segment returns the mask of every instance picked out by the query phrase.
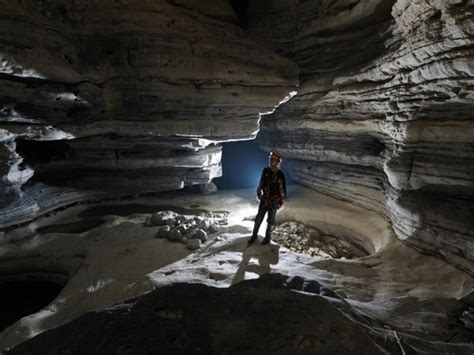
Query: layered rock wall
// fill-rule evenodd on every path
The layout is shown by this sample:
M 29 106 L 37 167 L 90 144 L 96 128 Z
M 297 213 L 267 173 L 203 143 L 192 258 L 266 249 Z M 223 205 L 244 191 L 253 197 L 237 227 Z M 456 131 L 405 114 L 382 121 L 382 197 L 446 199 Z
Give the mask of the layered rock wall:
M 125 194 L 183 188 L 187 185 L 206 183 L 221 175 L 219 141 L 255 138 L 259 125 L 260 114 L 271 112 L 297 83 L 297 67 L 292 61 L 254 44 L 236 24 L 234 12 L 227 1 L 114 1 L 110 0 L 69 2 L 50 0 L 40 2 L 27 0 L 18 2 L 1 1 L 0 28 L 0 158 L 1 195 L 0 228 L 29 219 L 46 210 L 107 193 L 115 197 Z
M 2 204 L 0 229 L 29 219 L 51 209 L 90 198 L 183 188 L 188 185 L 204 183 L 221 174 L 219 141 L 255 138 L 261 124 L 258 140 L 265 150 L 279 149 L 285 153 L 285 166 L 294 180 L 322 192 L 381 213 L 391 220 L 399 237 L 420 250 L 442 256 L 466 270 L 474 271 L 474 163 L 472 3 L 466 1 L 350 0 L 291 0 L 250 2 L 247 30 L 240 29 L 228 1 L 76 1 L 71 3 L 44 1 L 1 2 L 0 33 L 1 52 L 0 81 L 0 164 Z M 299 81 L 298 95 L 259 122 L 261 114 L 271 113 Z
M 299 94 L 262 121 L 262 128 L 257 138 L 265 150 L 280 149 L 286 156 L 285 166 L 296 181 L 317 190 L 374 210 L 388 216 L 399 238 L 422 251 L 443 256 L 449 261 L 470 272 L 474 271 L 474 176 L 473 69 L 473 4 L 467 1 L 356 0 L 336 1 L 271 1 L 254 2 L 250 9 L 250 32 L 268 46 L 297 62 L 301 68 Z

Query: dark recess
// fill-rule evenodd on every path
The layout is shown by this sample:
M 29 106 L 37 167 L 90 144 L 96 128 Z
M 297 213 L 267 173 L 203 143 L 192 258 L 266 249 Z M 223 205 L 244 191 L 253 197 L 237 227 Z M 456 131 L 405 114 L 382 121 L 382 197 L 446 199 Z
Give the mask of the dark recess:
M 241 28 L 246 29 L 248 25 L 248 11 L 249 1 L 247 0 L 229 0 L 232 7 L 237 16 L 238 24 Z
M 50 303 L 62 290 L 63 286 L 47 281 L 39 281 L 23 280 L 21 281 L 13 281 L 2 283 L 0 285 L 0 332 L 18 320 L 28 315 L 36 313 Z
M 46 163 L 58 159 L 65 159 L 69 150 L 69 147 L 66 142 L 62 140 L 52 141 L 40 141 L 28 140 L 20 138 L 16 140 L 17 147 L 16 149 L 19 154 L 23 157 L 26 164 L 31 163 Z

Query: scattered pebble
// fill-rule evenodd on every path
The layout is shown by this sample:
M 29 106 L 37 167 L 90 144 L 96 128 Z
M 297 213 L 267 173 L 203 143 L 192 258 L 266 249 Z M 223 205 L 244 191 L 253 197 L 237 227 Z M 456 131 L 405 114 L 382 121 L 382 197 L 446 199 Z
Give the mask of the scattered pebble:
M 312 227 L 308 227 L 304 224 L 300 222 L 290 221 L 285 222 L 276 226 L 272 233 L 272 240 L 279 244 L 284 246 L 294 252 L 306 254 L 313 256 L 319 256 L 327 258 L 349 259 L 366 255 L 357 248 L 348 242 L 333 236 L 323 234 L 322 232 Z

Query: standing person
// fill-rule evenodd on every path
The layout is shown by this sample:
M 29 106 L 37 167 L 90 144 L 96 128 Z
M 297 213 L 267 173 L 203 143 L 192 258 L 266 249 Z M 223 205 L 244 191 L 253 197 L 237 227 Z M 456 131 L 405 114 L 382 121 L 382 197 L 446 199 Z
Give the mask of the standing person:
M 257 197 L 260 201 L 258 212 L 256 216 L 253 232 L 251 237 L 248 241 L 249 245 L 254 242 L 257 238 L 258 231 L 266 213 L 268 212 L 266 234 L 261 244 L 264 245 L 270 243 L 271 233 L 274 229 L 276 212 L 283 204 L 286 198 L 286 182 L 284 173 L 280 169 L 282 161 L 282 153 L 274 151 L 269 154 L 269 166 L 263 169 L 257 191 Z

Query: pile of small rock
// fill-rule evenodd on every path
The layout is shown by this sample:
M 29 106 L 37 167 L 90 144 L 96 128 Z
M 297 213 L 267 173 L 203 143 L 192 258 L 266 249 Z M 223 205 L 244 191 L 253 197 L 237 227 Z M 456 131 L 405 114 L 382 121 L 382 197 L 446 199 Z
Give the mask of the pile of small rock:
M 186 244 L 189 249 L 195 250 L 200 248 L 202 244 L 207 240 L 209 235 L 218 232 L 218 225 L 227 224 L 227 213 L 223 212 L 218 213 L 210 212 L 205 212 L 198 215 L 183 215 L 169 210 L 164 211 L 160 211 L 151 215 L 147 220 L 146 224 L 149 225 L 159 226 L 156 237 L 159 238 L 165 238 L 171 241 Z
M 318 230 L 312 227 L 306 227 L 302 222 L 287 221 L 276 226 L 272 233 L 272 240 L 286 247 L 294 252 L 308 254 L 312 256 L 321 256 L 327 258 L 351 259 L 357 257 L 366 255 L 358 250 L 352 245 L 346 241 L 332 236 L 323 234 Z

